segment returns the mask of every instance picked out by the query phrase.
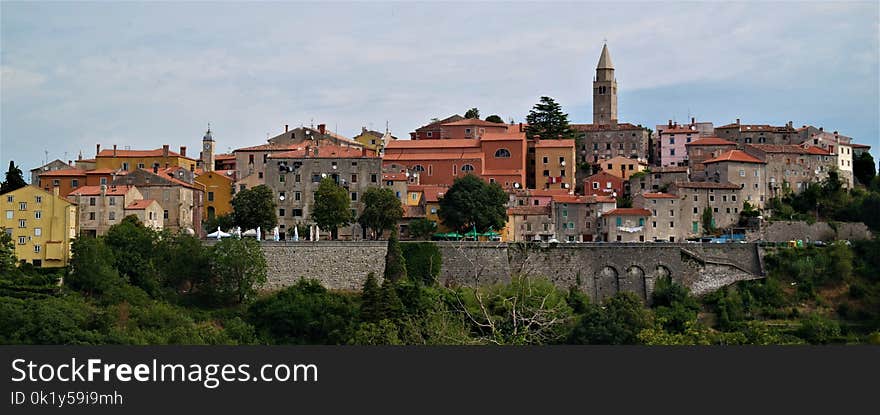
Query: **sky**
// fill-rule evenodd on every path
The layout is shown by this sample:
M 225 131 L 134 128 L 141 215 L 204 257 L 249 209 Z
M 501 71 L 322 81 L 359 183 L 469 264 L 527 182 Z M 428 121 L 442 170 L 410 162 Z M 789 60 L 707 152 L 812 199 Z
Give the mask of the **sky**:
M 386 122 L 395 136 L 402 137 L 435 117 L 442 118 L 477 106 L 483 117 L 493 114 L 520 123 L 541 96 L 551 96 L 561 104 L 572 122 L 589 123 L 592 117 L 591 84 L 603 42 L 607 40 L 619 85 L 619 120 L 652 127 L 672 119 L 685 123 L 689 116 L 723 126 L 740 118 L 743 123 L 813 125 L 853 137 L 858 142 L 880 147 L 880 7 L 877 2 L 745 3 L 693 2 L 605 3 L 593 2 L 341 3 L 241 2 L 139 3 L 125 2 L 74 3 L 0 2 L 0 164 L 4 172 L 11 158 L 26 172 L 47 160 L 94 157 L 95 146 L 140 149 L 187 146 L 189 155 L 197 158 L 202 136 L 209 122 L 220 153 L 260 143 L 290 127 L 322 123 L 350 138 L 364 127 L 384 131 Z

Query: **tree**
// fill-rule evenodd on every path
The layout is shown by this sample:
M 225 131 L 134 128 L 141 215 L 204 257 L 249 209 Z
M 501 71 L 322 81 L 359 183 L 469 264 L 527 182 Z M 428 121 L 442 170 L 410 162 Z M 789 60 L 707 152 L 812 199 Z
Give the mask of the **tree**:
M 470 174 L 463 177 L 456 178 L 453 185 L 440 200 L 439 215 L 444 224 L 449 227 L 457 230 L 466 232 L 476 228 L 478 232 L 484 232 L 491 228 L 498 230 L 503 229 L 507 219 L 506 208 L 508 197 L 505 191 L 496 183 L 487 183 L 476 176 Z
M 408 230 L 409 236 L 416 239 L 428 239 L 437 231 L 437 223 L 425 218 L 414 219 L 409 225 Z
M 354 219 L 351 210 L 351 200 L 348 191 L 344 188 L 340 186 L 331 178 L 327 177 L 322 180 L 316 192 L 314 204 L 312 210 L 311 219 L 322 229 L 330 230 L 332 238 L 336 237 L 338 227 L 350 224 Z
M 205 218 L 202 222 L 203 228 L 207 233 L 211 233 L 216 231 L 218 227 L 222 229 L 227 231 L 231 229 L 235 225 L 235 221 L 232 213 L 227 213 L 229 214 L 218 215 L 213 218 Z
M 276 204 L 272 190 L 267 185 L 260 185 L 252 188 L 239 191 L 232 200 L 234 221 L 236 225 L 241 226 L 244 230 L 255 229 L 259 226 L 265 233 L 277 225 L 276 208 Z
M 590 304 L 582 315 L 579 323 L 572 332 L 569 341 L 574 344 L 635 344 L 639 342 L 638 334 L 643 330 L 653 327 L 652 317 L 649 310 L 645 309 L 640 299 L 630 292 L 621 292 L 603 302 L 604 307 Z
M 490 122 L 502 124 L 504 123 L 504 120 L 498 115 L 494 115 L 494 114 L 487 117 L 486 117 L 485 121 Z
M 119 223 L 110 227 L 104 237 L 104 242 L 113 252 L 114 266 L 121 276 L 127 277 L 131 284 L 141 288 L 152 295 L 158 294 L 159 282 L 154 264 L 155 246 L 158 236 L 156 232 L 142 224 L 135 215 L 129 215 Z
M 361 321 L 366 322 L 377 322 L 383 318 L 382 309 L 382 293 L 376 278 L 375 274 L 371 272 L 367 276 L 362 289 L 361 315 Z
M 5 275 L 15 269 L 17 260 L 16 257 L 13 240 L 10 234 L 6 232 L 6 228 L 0 228 L 0 275 Z
M 67 280 L 68 285 L 75 289 L 86 292 L 90 295 L 97 293 L 102 293 L 115 285 L 123 283 L 117 271 L 113 266 L 113 253 L 101 238 L 84 236 L 74 239 L 71 249 L 72 257 L 70 263 L 71 272 Z
M 476 108 L 472 108 L 468 110 L 467 110 L 464 117 L 467 119 L 480 119 L 480 114 L 478 109 Z
M 27 184 L 24 179 L 22 171 L 14 163 L 14 161 L 10 161 L 8 171 L 6 172 L 5 179 L 0 186 L 0 194 L 4 194 L 26 186 Z
M 575 136 L 569 125 L 568 114 L 562 112 L 562 108 L 553 98 L 542 96 L 539 103 L 534 106 L 526 118 L 528 125 L 526 129 L 526 134 L 529 139 L 541 138 L 542 139 L 570 139 Z
M 707 206 L 703 210 L 701 218 L 704 231 L 706 234 L 713 232 L 715 228 L 714 225 L 713 213 L 712 208 Z
M 226 304 L 235 302 L 241 304 L 253 299 L 259 287 L 267 281 L 267 264 L 264 256 L 257 241 L 249 238 L 240 239 L 228 238 L 220 241 L 211 249 L 210 267 L 213 277 L 207 288 L 215 300 L 221 303 Z
M 183 233 L 179 233 L 172 235 L 167 235 L 157 242 L 157 258 L 162 259 L 155 262 L 164 285 L 178 290 L 192 290 L 208 277 L 205 272 L 210 266 L 209 251 L 199 239 L 194 236 Z
M 853 164 L 853 173 L 858 182 L 866 186 L 868 186 L 876 175 L 876 166 L 873 157 L 869 152 L 865 151 L 858 156 L 854 157 Z
M 393 191 L 389 188 L 370 187 L 363 196 L 364 209 L 357 221 L 365 228 L 368 228 L 375 232 L 374 239 L 378 239 L 384 231 L 394 229 L 396 225 L 403 217 L 403 208 L 399 198 L 395 196 Z
M 394 231 L 389 238 L 385 261 L 384 280 L 394 282 L 403 280 L 407 278 L 407 272 L 405 260 L 398 240 L 396 231 Z

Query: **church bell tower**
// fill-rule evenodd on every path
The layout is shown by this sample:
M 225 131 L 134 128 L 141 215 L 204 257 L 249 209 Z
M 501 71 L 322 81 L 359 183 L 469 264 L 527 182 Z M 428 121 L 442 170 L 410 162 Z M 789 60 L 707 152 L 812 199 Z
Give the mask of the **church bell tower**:
M 614 69 L 607 46 L 605 43 L 602 50 L 596 70 L 596 74 L 593 84 L 593 124 L 610 125 L 617 123 L 617 84 L 614 73 Z

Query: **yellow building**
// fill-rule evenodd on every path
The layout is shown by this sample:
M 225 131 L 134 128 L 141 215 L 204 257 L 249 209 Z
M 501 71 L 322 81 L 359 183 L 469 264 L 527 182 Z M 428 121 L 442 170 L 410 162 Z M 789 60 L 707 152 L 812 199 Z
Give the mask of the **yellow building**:
M 643 171 L 647 168 L 647 163 L 642 160 L 627 158 L 620 156 L 609 159 L 601 160 L 598 163 L 602 170 L 626 180 L 633 174 Z
M 364 127 L 362 127 L 362 132 L 353 138 L 353 140 L 364 145 L 367 148 L 371 150 L 381 151 L 391 140 L 396 140 L 397 138 L 392 136 L 388 130 L 384 133 L 376 131 L 368 130 Z
M 196 160 L 186 157 L 186 146 L 180 147 L 180 153 L 170 151 L 168 145 L 164 145 L 162 149 L 148 150 L 118 150 L 115 145 L 110 149 L 101 150 L 98 144 L 96 159 L 96 169 L 101 169 L 122 170 L 127 172 L 131 172 L 140 169 L 152 170 L 154 168 L 162 169 L 172 167 L 181 167 L 191 171 L 195 169 L 197 162 Z
M 15 245 L 15 253 L 18 259 L 38 267 L 57 267 L 66 266 L 70 258 L 71 239 L 76 236 L 76 206 L 59 196 L 56 189 L 54 194 L 33 186 L 27 186 L 0 196 L 4 212 L 0 224 L 12 238 Z
M 233 171 L 208 171 L 194 178 L 195 182 L 201 184 L 205 187 L 205 199 L 203 207 L 202 217 L 206 220 L 210 220 L 218 216 L 232 213 L 233 179 L 230 175 Z
M 548 139 L 546 140 L 536 140 L 534 144 L 535 152 L 535 189 L 575 189 L 575 140 L 567 139 Z

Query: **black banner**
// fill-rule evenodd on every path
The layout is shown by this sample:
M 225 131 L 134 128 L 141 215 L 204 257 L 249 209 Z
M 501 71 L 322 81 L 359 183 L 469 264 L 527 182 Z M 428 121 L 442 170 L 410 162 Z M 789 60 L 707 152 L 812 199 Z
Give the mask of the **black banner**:
M 865 404 L 876 405 L 876 376 L 880 371 L 880 347 L 687 347 L 665 348 L 629 347 L 259 347 L 1 346 L 4 413 L 236 413 L 274 409 L 289 413 L 336 413 L 348 410 L 363 413 L 550 413 L 554 411 L 629 413 L 643 410 L 711 413 L 717 410 L 762 413 L 774 408 L 790 413 L 805 409 L 809 413 L 847 413 Z

